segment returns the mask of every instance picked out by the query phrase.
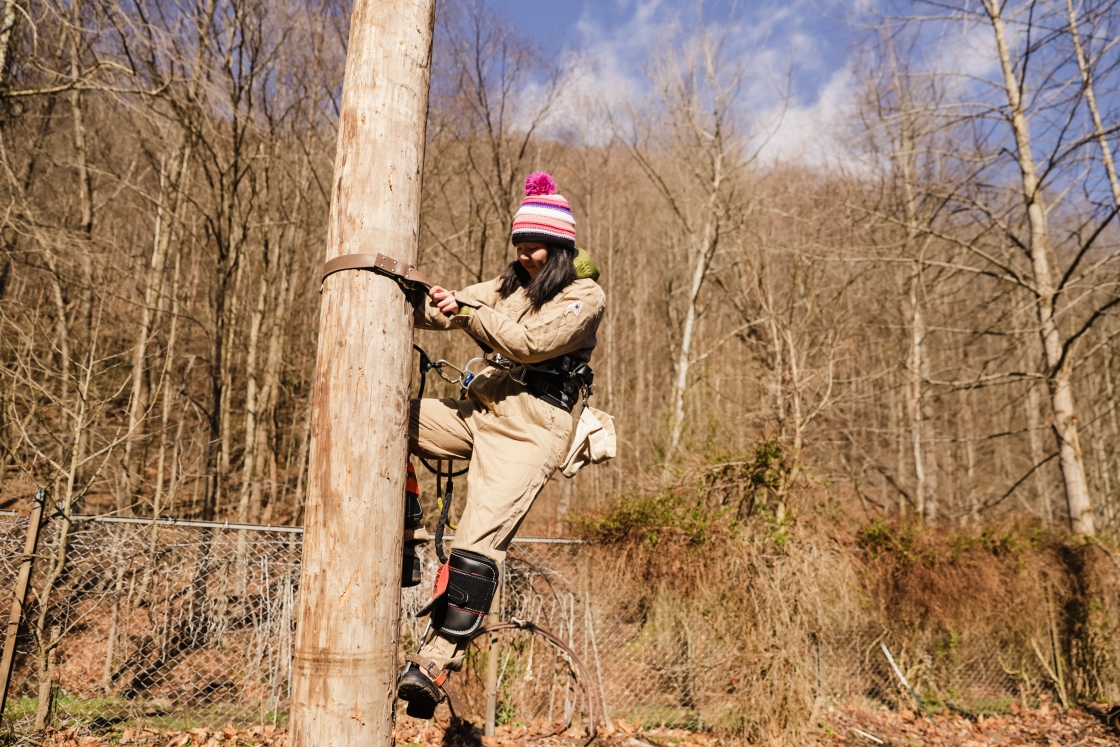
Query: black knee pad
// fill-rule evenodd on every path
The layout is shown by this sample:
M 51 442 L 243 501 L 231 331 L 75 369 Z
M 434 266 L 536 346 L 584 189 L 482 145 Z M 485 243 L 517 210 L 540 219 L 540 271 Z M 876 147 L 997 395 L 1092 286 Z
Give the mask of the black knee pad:
M 447 565 L 447 584 L 442 594 L 429 605 L 433 628 L 442 635 L 453 638 L 465 638 L 476 632 L 481 626 L 490 609 L 498 583 L 498 565 L 490 558 L 471 552 L 453 549 L 450 554 Z

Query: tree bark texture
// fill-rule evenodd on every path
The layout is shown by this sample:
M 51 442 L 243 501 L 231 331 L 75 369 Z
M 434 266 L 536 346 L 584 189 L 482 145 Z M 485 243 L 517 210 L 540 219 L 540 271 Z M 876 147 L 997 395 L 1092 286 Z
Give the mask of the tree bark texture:
M 365 271 L 350 271 L 329 277 L 323 291 L 309 463 L 305 538 L 293 680 L 291 736 L 294 747 L 391 745 L 397 655 L 412 326 L 411 307 L 395 282 Z M 357 0 L 352 15 L 329 221 L 326 260 L 341 254 L 379 251 L 413 263 L 418 251 L 422 176 L 435 0 Z

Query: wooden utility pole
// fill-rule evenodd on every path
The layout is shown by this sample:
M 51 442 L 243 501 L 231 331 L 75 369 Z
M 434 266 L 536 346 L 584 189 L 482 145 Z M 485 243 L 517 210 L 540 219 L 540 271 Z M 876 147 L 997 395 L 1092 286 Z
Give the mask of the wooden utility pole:
M 397 663 L 412 326 L 411 307 L 394 281 L 370 272 L 352 270 L 334 274 L 324 283 L 315 380 L 302 572 L 293 677 L 291 738 L 293 747 L 385 747 L 391 744 Z M 412 264 L 418 249 L 421 185 L 435 0 L 356 0 L 351 20 L 325 260 L 344 254 L 381 252 Z

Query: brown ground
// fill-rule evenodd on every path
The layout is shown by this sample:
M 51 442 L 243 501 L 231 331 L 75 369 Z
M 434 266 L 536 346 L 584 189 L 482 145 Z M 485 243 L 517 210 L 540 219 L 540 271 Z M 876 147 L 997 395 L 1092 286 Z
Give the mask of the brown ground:
M 1007 746 L 1024 747 L 1095 747 L 1099 745 L 1120 745 L 1120 733 L 1103 725 L 1098 719 L 1082 711 L 1045 708 L 985 718 L 975 722 L 953 715 L 940 715 L 928 718 L 912 713 L 838 708 L 824 712 L 820 728 L 799 744 L 819 747 L 842 745 L 913 747 L 920 745 L 943 745 L 955 747 Z M 60 731 L 49 734 L 40 747 L 108 747 L 115 744 L 154 747 L 286 747 L 287 735 L 268 726 L 239 731 L 229 726 L 218 731 L 160 732 L 153 730 L 125 730 L 108 735 L 91 736 L 74 731 Z M 401 747 L 578 747 L 585 739 L 581 728 L 556 737 L 540 738 L 543 728 L 531 726 L 501 726 L 494 738 L 484 738 L 479 730 L 465 723 L 451 729 L 446 717 L 427 722 L 401 717 L 396 732 L 396 744 Z M 621 721 L 597 741 L 604 747 L 724 747 L 735 742 L 709 733 L 694 733 L 681 729 L 659 728 L 644 729 Z
M 943 745 L 957 747 L 978 747 L 992 745 L 1026 747 L 1120 745 L 1120 734 L 1102 724 L 1097 718 L 1078 710 L 1057 710 L 1044 706 L 1040 710 L 1023 711 L 1013 706 L 1013 714 L 979 719 L 976 723 L 952 714 L 939 715 L 929 719 L 907 712 L 878 711 L 837 709 L 826 714 L 824 729 L 815 736 L 814 745 L 893 745 L 897 747 L 916 745 Z

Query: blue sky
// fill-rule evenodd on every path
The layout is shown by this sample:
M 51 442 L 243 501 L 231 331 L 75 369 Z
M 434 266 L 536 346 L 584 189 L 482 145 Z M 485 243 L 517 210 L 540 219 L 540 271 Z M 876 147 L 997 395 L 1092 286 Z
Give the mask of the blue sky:
M 596 2 L 581 0 L 488 0 L 488 5 L 511 20 L 528 35 L 546 44 L 561 46 L 578 46 L 597 39 L 613 37 L 636 25 L 664 23 L 677 15 L 689 20 L 695 17 L 695 3 L 691 0 L 600 0 Z M 798 60 L 807 76 L 804 83 L 813 90 L 823 82 L 816 73 L 846 62 L 854 36 L 852 29 L 844 23 L 846 2 L 834 0 L 750 0 L 739 3 L 738 15 L 748 27 L 756 24 L 766 29 L 770 46 L 778 47 L 789 44 L 791 51 L 810 38 L 817 57 L 807 70 L 803 58 Z M 714 16 L 721 13 L 720 3 L 707 2 Z
M 747 73 L 740 99 L 751 117 L 750 128 L 754 143 L 765 143 L 763 157 L 800 161 L 808 165 L 843 164 L 858 168 L 853 151 L 844 145 L 853 123 L 851 115 L 864 87 L 858 47 L 869 41 L 865 24 L 873 7 L 894 8 L 893 0 L 703 0 L 708 24 L 727 19 L 728 5 L 735 2 L 733 46 Z M 488 7 L 504 15 L 527 36 L 560 57 L 561 67 L 569 70 L 569 83 L 555 102 L 552 124 L 560 128 L 579 120 L 587 137 L 595 138 L 595 126 L 586 119 L 596 108 L 583 105 L 590 100 L 624 105 L 650 92 L 643 66 L 647 55 L 662 40 L 677 38 L 697 26 L 697 0 L 484 0 Z M 967 100 L 1001 101 L 1003 84 L 990 26 L 982 22 L 948 23 L 932 20 L 918 26 L 920 38 L 910 63 L 916 73 L 938 73 L 946 95 Z M 1029 3 L 1012 1 L 1006 9 L 1013 47 L 1026 42 L 1021 28 Z M 1047 117 L 1033 121 L 1035 140 L 1040 149 L 1053 140 L 1056 127 Z M 1120 94 L 1098 86 L 1098 96 L 1110 113 L 1120 107 Z M 1115 30 L 1106 24 L 1096 46 L 1114 44 Z M 1033 76 L 1027 86 L 1039 86 L 1039 52 L 1032 56 Z M 916 13 L 927 7 L 901 0 L 901 10 Z M 1059 84 L 1079 77 L 1072 67 L 1059 75 Z M 998 137 L 1010 137 L 1006 127 L 996 127 Z M 1064 3 L 1055 4 L 1059 26 Z M 1114 64 L 1115 52 L 1099 69 Z M 1091 124 L 1078 120 L 1076 127 L 1091 128 Z M 1049 55 L 1066 53 L 1056 48 Z
M 548 39 L 556 36 L 557 41 L 567 43 L 576 38 L 576 25 L 589 3 L 584 3 L 573 0 L 562 0 L 550 2 L 541 2 L 537 0 L 490 0 L 491 6 L 511 19 L 523 30 L 536 39 Z M 614 2 L 598 3 L 605 6 L 608 16 L 603 22 L 617 23 Z
M 782 123 L 770 147 L 785 156 L 796 156 L 808 141 L 818 139 L 821 130 L 840 117 L 840 111 L 853 96 L 854 84 L 851 54 L 858 32 L 846 22 L 850 0 L 746 0 L 738 3 L 738 21 L 743 49 L 751 56 L 752 87 L 749 95 L 761 121 Z M 697 21 L 695 0 L 551 0 L 486 0 L 490 8 L 505 15 L 528 36 L 558 54 L 578 54 L 591 66 L 592 74 L 581 78 L 580 86 L 630 92 L 644 85 L 642 70 L 645 52 L 673 26 L 688 28 Z M 705 5 L 712 18 L 726 18 L 726 0 L 709 0 Z M 780 93 L 788 88 L 790 101 L 783 107 Z

